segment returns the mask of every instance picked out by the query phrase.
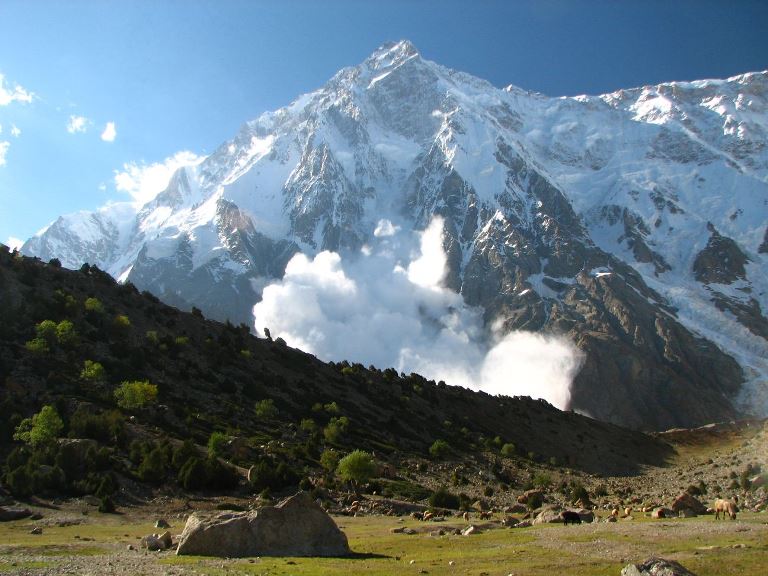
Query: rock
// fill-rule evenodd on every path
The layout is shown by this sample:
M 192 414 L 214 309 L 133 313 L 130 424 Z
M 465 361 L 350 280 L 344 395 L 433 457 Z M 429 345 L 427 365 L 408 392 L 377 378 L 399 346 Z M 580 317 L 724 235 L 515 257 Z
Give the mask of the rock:
M 668 508 L 660 507 L 653 510 L 651 517 L 656 519 L 667 518 L 672 518 L 678 515 L 674 511 Z
M 532 526 L 532 521 L 530 520 L 523 520 L 515 525 L 515 528 L 526 528 Z
M 250 512 L 229 512 L 206 516 L 196 513 L 189 517 L 178 544 L 177 554 L 225 557 L 270 556 L 343 556 L 351 554 L 346 536 L 336 525 L 329 515 L 305 492 L 301 492 L 274 506 L 266 506 Z
M 614 523 L 618 521 L 618 519 L 614 516 L 610 516 L 605 519 L 606 524 L 607 523 Z
M 504 512 L 510 514 L 523 514 L 527 512 L 527 507 L 523 504 L 516 504 L 512 506 L 508 506 L 504 508 Z
M 171 527 L 169 523 L 164 519 L 158 519 L 155 523 L 155 528 L 163 529 L 167 529 Z
M 683 510 L 689 510 L 695 514 L 693 515 L 706 514 L 707 507 L 692 495 L 686 492 L 685 492 L 676 498 L 671 507 L 675 513 L 679 513 Z
M 678 511 L 678 516 L 682 518 L 688 518 L 697 517 L 698 515 L 697 513 L 692 510 L 687 508 L 682 509 Z
M 38 526 L 39 527 L 34 527 L 30 532 L 30 534 L 37 535 L 41 535 L 43 532 L 42 528 Z
M 537 498 L 543 498 L 544 494 L 543 491 L 537 489 L 533 489 L 525 492 L 516 499 L 519 504 L 526 504 L 531 497 Z
M 132 551 L 135 550 L 134 546 L 132 544 L 128 544 L 126 548 L 128 551 Z
M 28 509 L 0 507 L 0 522 L 11 521 L 26 518 L 32 515 L 32 512 Z
M 685 568 L 680 564 L 674 561 L 662 559 L 663 558 L 651 557 L 641 564 L 630 564 L 621 570 L 621 576 L 697 576 Z
M 150 551 L 160 551 L 166 549 L 165 544 L 158 536 L 157 534 L 153 534 L 143 537 L 141 540 L 141 544 L 142 548 L 145 548 Z
M 577 511 L 583 523 L 590 523 L 594 522 L 595 516 L 594 512 L 588 509 L 582 508 Z
M 167 530 L 157 538 L 163 543 L 163 549 L 167 549 L 171 548 L 173 544 L 171 535 L 170 531 Z
M 533 521 L 533 525 L 548 523 L 563 523 L 563 519 L 561 515 L 561 509 L 556 506 L 545 506 Z

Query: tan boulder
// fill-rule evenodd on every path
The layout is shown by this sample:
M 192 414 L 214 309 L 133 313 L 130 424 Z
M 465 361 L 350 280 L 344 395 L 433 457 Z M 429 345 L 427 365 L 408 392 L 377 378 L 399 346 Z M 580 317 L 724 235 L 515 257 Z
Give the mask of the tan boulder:
M 327 556 L 336 557 L 350 554 L 347 538 L 327 513 L 305 492 L 301 492 L 274 506 L 266 506 L 250 512 L 228 512 L 207 516 L 196 513 L 190 516 L 179 540 L 177 554 L 225 557 L 271 556 Z
M 671 507 L 674 512 L 679 514 L 682 510 L 688 510 L 692 512 L 696 515 L 705 514 L 707 510 L 707 507 L 692 495 L 687 492 L 684 492 L 676 498 Z

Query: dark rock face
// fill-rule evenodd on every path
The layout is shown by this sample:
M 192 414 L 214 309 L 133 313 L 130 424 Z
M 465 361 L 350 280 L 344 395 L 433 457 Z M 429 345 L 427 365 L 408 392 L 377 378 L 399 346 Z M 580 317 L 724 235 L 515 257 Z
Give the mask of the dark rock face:
M 195 513 L 189 518 L 179 541 L 177 554 L 225 557 L 274 556 L 315 556 L 336 557 L 350 554 L 347 539 L 327 513 L 306 493 L 299 493 L 274 506 L 267 506 L 251 512 L 222 513 L 207 518 Z
M 711 234 L 707 245 L 697 256 L 693 265 L 694 276 L 699 282 L 708 283 L 730 284 L 740 279 L 744 280 L 746 276 L 745 265 L 749 260 L 736 243 L 730 238 L 723 236 L 710 224 L 708 228 Z

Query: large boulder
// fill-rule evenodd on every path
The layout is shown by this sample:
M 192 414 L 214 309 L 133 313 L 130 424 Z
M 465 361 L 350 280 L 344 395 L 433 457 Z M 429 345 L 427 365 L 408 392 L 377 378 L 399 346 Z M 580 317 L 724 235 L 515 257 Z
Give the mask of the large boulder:
M 561 515 L 561 508 L 558 506 L 545 506 L 539 513 L 533 521 L 533 525 L 551 523 L 563 523 L 563 519 Z
M 630 564 L 621 570 L 621 576 L 697 576 L 685 568 L 677 562 L 656 557 L 652 557 L 641 564 Z
M 250 512 L 229 512 L 208 516 L 195 513 L 188 519 L 178 544 L 177 554 L 225 557 L 274 556 L 318 556 L 335 557 L 349 555 L 350 551 L 346 536 L 324 510 L 306 492 L 301 492 L 274 506 L 266 506 Z
M 681 512 L 687 510 L 692 512 L 696 515 L 706 514 L 707 510 L 706 506 L 693 496 L 687 492 L 684 492 L 676 498 L 671 507 L 674 512 L 679 514 Z

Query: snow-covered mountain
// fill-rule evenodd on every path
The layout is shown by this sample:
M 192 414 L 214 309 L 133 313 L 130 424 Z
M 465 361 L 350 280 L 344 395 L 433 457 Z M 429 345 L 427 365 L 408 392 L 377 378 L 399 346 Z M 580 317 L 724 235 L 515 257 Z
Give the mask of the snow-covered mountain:
M 244 125 L 237 135 L 200 163 L 178 170 L 164 192 L 138 210 L 119 205 L 62 217 L 24 244 L 23 252 L 76 268 L 86 261 L 176 304 L 199 307 L 209 316 L 251 323 L 251 309 L 267 279 L 279 278 L 297 250 L 312 254 L 324 249 L 354 252 L 366 244 L 383 216 L 416 230 L 425 228 L 435 215 L 442 216 L 449 270 L 445 282 L 470 304 L 484 307 L 487 324 L 501 320 L 504 330 L 522 329 L 566 334 L 587 356 L 572 389 L 572 406 L 596 417 L 631 426 L 653 428 L 700 424 L 734 416 L 745 409 L 768 415 L 768 226 L 768 72 L 751 73 L 727 79 L 662 84 L 597 96 L 552 98 L 511 87 L 501 90 L 480 79 L 425 61 L 408 41 L 383 46 L 358 66 L 341 70 L 324 87 Z

